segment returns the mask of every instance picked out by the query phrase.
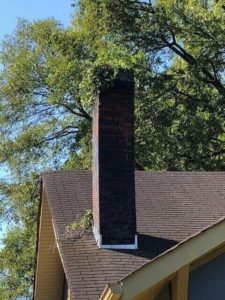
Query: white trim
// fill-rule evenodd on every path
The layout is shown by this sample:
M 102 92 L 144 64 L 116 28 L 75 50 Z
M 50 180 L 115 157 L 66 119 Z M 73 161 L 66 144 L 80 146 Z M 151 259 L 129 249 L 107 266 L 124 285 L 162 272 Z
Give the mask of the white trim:
M 101 236 L 97 230 L 95 226 L 93 226 L 93 233 L 96 241 L 99 248 L 101 248 L 101 238 L 102 240 Z
M 128 244 L 108 245 L 102 244 L 102 236 L 96 229 L 94 225 L 93 227 L 93 231 L 98 247 L 104 249 L 127 249 L 133 250 L 138 249 L 138 239 L 136 234 L 135 236 L 135 243 L 133 244 Z
M 136 234 L 135 236 L 135 242 L 134 244 L 130 244 L 114 245 L 107 245 L 101 244 L 100 248 L 107 249 L 129 249 L 133 250 L 138 249 L 138 239 Z M 100 236 L 102 237 L 101 234 Z

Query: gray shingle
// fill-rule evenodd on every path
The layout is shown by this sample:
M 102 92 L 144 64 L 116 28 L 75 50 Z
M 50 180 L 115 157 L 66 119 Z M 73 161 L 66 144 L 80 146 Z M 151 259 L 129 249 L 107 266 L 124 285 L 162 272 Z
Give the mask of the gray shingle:
M 130 251 L 98 249 L 92 234 L 85 234 L 79 238 L 66 239 L 64 234 L 66 226 L 81 218 L 86 209 L 92 208 L 92 176 L 90 171 L 61 171 L 57 172 L 49 172 L 42 175 L 55 228 L 63 261 L 65 271 L 74 300 L 93 300 L 99 298 L 106 284 L 118 280 L 132 272 L 162 252 L 208 226 L 225 215 L 225 172 L 136 172 L 136 206 L 139 249 Z

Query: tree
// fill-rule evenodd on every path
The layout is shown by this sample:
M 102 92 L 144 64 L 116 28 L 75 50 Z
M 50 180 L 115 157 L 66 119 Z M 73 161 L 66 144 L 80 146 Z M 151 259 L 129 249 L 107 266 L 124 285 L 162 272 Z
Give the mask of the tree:
M 9 231 L 3 241 L 4 247 L 0 252 L 2 262 L 0 266 L 0 294 L 6 298 L 31 297 L 35 248 L 35 235 L 37 220 L 37 205 L 39 198 L 39 181 L 35 174 L 45 169 L 72 168 L 89 168 L 91 159 L 91 113 L 92 103 L 103 77 L 107 85 L 115 75 L 118 68 L 123 67 L 141 66 L 142 57 L 138 55 L 131 57 L 126 49 L 109 42 L 102 46 L 92 39 L 79 24 L 72 28 L 64 29 L 53 19 L 30 23 L 21 19 L 14 34 L 3 41 L 0 59 L 3 65 L 0 77 L 0 95 L 1 99 L 0 114 L 0 163 L 8 168 L 11 177 L 1 183 L 1 196 L 0 209 L 2 218 L 9 222 Z M 25 252 L 23 246 L 27 245 Z M 104 72 L 101 71 L 104 64 Z
M 14 34 L 4 40 L 2 44 L 0 58 L 3 68 L 0 72 L 0 163 L 10 170 L 11 178 L 1 184 L 1 199 L 0 210 L 2 218 L 13 220 L 10 224 L 10 229 L 4 240 L 4 247 L 0 252 L 0 294 L 6 298 L 30 297 L 31 293 L 38 197 L 38 173 L 42 170 L 50 168 L 89 168 L 91 161 L 91 114 L 93 100 L 102 82 L 109 85 L 120 68 L 132 69 L 135 75 L 136 87 L 136 164 L 138 169 L 155 170 L 225 170 L 224 99 L 224 12 L 222 1 L 190 0 L 183 2 L 172 0 L 143 1 L 131 0 L 80 0 L 71 27 L 65 29 L 53 19 L 29 23 L 21 19 Z M 27 252 L 22 251 L 26 245 Z M 20 254 L 21 260 L 16 259 Z
M 111 31 L 121 34 L 123 40 L 129 43 L 133 43 L 133 47 L 140 47 L 144 49 L 146 53 L 152 54 L 151 52 L 159 51 L 166 48 L 170 50 L 189 65 L 199 80 L 205 83 L 212 85 L 220 94 L 224 96 L 225 92 L 221 74 L 224 70 L 224 36 L 223 32 L 224 16 L 224 9 L 222 1 L 193 0 L 189 0 L 184 3 L 176 0 L 171 0 L 167 1 L 163 0 L 155 1 L 154 6 L 151 1 L 123 0 L 109 1 L 111 0 L 97 0 L 100 14 L 104 14 L 105 23 Z M 90 1 L 81 1 L 85 9 Z
M 32 286 L 34 262 L 36 229 L 38 210 L 38 206 L 40 194 L 39 176 L 32 174 L 29 179 L 24 179 L 20 181 L 16 180 L 13 182 L 1 182 L 0 186 L 1 192 L 1 207 L 4 207 L 3 213 L 4 220 L 8 222 L 10 229 L 8 229 L 7 234 L 3 239 L 3 243 L 4 247 L 0 250 L 0 294 L 2 299 L 27 299 L 31 299 L 32 293 Z
M 92 12 L 94 4 L 87 0 L 81 0 L 81 4 L 83 17 L 90 28 L 94 28 L 92 15 L 101 20 L 101 24 L 113 39 L 115 43 L 126 45 L 131 54 L 143 51 L 147 59 L 152 72 L 146 81 L 141 82 L 142 89 L 137 91 L 137 101 L 136 152 L 139 163 L 146 168 L 155 169 L 182 170 L 224 170 L 224 102 L 225 98 L 224 79 L 224 9 L 222 1 L 200 1 L 190 0 L 183 2 L 172 0 L 145 1 L 129 0 L 118 0 L 114 1 L 100 0 L 95 1 L 95 12 Z

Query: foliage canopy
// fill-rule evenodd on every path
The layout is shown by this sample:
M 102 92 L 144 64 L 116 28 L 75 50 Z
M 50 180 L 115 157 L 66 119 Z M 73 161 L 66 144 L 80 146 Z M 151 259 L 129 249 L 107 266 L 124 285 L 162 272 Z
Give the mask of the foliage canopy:
M 225 86 L 224 62 L 225 54 L 225 10 L 222 0 L 188 0 L 184 1 L 170 0 L 140 1 L 134 0 L 76 0 L 76 12 L 69 28 L 64 28 L 54 19 L 31 22 L 20 20 L 14 34 L 3 39 L 0 54 L 0 60 L 3 67 L 0 73 L 0 163 L 8 168 L 11 176 L 0 183 L 1 193 L 0 211 L 2 219 L 12 220 L 9 231 L 3 242 L 5 247 L 0 250 L 0 293 L 7 299 L 31 298 L 32 275 L 34 260 L 35 236 L 39 190 L 39 179 L 36 174 L 44 169 L 73 168 L 90 168 L 92 104 L 102 82 L 110 83 L 119 68 L 132 69 L 135 75 L 136 85 L 136 164 L 138 169 L 155 170 L 225 170 Z

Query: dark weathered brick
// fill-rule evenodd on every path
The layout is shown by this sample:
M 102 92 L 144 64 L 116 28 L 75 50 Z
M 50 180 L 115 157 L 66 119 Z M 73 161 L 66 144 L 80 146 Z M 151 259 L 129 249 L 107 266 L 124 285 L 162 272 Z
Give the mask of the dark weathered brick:
M 132 74 L 127 71 L 122 71 L 115 80 L 114 85 L 101 91 L 95 102 L 93 121 L 93 205 L 94 225 L 97 230 L 102 236 L 102 244 L 134 244 L 136 231 L 135 189 L 134 178 L 134 83 Z

